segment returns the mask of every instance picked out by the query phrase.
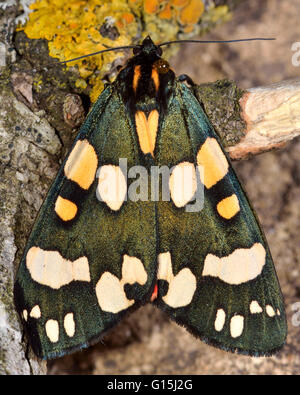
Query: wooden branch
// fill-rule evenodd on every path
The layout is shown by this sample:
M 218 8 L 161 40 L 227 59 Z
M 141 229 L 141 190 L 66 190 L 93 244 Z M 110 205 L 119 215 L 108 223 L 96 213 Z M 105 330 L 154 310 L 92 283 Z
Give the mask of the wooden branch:
M 208 116 L 214 127 L 219 134 L 224 145 L 230 156 L 233 160 L 244 159 L 250 156 L 274 149 L 283 147 L 286 143 L 296 137 L 300 134 L 300 79 L 292 79 L 267 86 L 252 88 L 246 91 L 239 90 L 234 83 L 226 80 L 217 82 L 212 84 L 205 84 L 197 87 L 197 94 L 203 105 Z
M 239 143 L 232 147 L 228 147 L 228 151 L 232 159 L 243 159 L 249 155 L 253 155 L 273 149 L 282 147 L 290 140 L 296 137 L 300 134 L 300 79 L 293 79 L 263 87 L 259 87 L 250 89 L 244 94 L 240 100 L 240 104 L 242 109 L 242 117 L 246 123 L 246 133 Z

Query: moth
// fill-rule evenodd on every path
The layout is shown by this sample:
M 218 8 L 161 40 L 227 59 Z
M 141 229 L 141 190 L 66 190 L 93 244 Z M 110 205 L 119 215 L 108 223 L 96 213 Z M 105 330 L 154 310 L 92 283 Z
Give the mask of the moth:
M 37 356 L 44 359 L 55 358 L 80 350 L 96 342 L 125 315 L 148 303 L 152 303 L 202 341 L 224 350 L 254 356 L 271 355 L 283 346 L 286 336 L 286 323 L 284 303 L 268 245 L 254 213 L 218 137 L 203 110 L 187 77 L 176 77 L 169 65 L 162 57 L 162 49 L 147 36 L 141 44 L 135 47 L 133 56 L 119 73 L 115 81 L 107 86 L 90 111 L 43 204 L 30 236 L 16 276 L 15 289 L 15 304 L 23 322 L 32 347 Z M 155 191 L 153 195 L 141 198 L 141 188 L 135 188 L 137 180 L 129 177 L 130 170 L 139 168 L 146 171 L 144 192 Z M 169 194 L 169 199 L 164 199 L 161 189 L 154 188 L 153 167 L 160 178 L 156 184 L 163 183 L 160 169 L 170 169 L 169 178 L 163 185 Z M 201 208 L 196 210 L 194 205 L 198 195 L 203 198 Z

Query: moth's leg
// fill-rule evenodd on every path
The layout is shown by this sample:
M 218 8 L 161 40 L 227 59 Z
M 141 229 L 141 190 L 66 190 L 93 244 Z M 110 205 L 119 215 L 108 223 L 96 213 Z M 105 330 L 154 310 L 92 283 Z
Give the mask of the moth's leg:
M 179 81 L 181 82 L 185 82 L 192 87 L 196 85 L 195 84 L 191 78 L 187 75 L 185 74 L 181 74 L 178 78 Z

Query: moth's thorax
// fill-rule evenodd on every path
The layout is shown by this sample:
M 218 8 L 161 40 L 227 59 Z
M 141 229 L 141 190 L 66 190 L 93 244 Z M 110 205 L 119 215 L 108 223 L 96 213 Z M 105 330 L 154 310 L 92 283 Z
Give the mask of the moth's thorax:
M 169 99 L 173 90 L 175 75 L 170 69 L 168 62 L 161 58 L 162 52 L 160 48 L 154 45 L 150 38 L 144 40 L 141 46 L 137 48 L 137 53 L 120 72 L 114 85 L 125 106 L 127 115 L 137 135 L 141 151 L 146 155 L 150 154 L 154 160 L 155 154 L 156 142 L 160 123 L 164 114 L 168 107 Z
M 116 81 L 118 89 L 124 101 L 130 109 L 134 111 L 139 110 L 144 110 L 163 107 L 165 106 L 166 101 L 170 87 L 174 81 L 175 75 L 173 71 L 169 69 L 168 63 L 159 56 L 155 51 L 148 53 L 143 51 L 134 57 L 129 62 L 126 67 L 121 70 Z
M 154 63 L 143 64 L 139 64 L 133 65 L 132 85 L 132 89 L 134 94 L 137 101 L 142 100 L 147 96 L 151 98 L 156 96 L 158 92 L 160 83 L 159 74 L 154 64 Z

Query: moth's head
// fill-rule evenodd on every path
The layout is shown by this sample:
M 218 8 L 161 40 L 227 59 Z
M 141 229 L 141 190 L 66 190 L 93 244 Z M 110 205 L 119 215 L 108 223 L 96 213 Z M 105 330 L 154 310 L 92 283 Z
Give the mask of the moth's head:
M 133 50 L 133 54 L 137 56 L 141 55 L 142 56 L 158 57 L 160 58 L 162 54 L 162 49 L 154 44 L 150 36 L 148 36 L 143 40 L 142 44 L 136 46 Z
M 170 68 L 168 62 L 161 58 L 162 52 L 161 46 L 166 45 L 178 43 L 188 42 L 203 43 L 225 43 L 246 41 L 267 40 L 275 40 L 275 38 L 253 38 L 247 39 L 225 40 L 178 40 L 166 42 L 156 45 L 155 45 L 150 37 L 151 36 L 147 36 L 140 45 L 134 46 L 130 45 L 121 47 L 109 48 L 75 58 L 63 61 L 57 63 L 64 64 L 73 61 L 82 59 L 91 56 L 111 51 L 117 51 L 124 50 L 129 48 L 133 48 L 134 57 L 129 60 L 128 66 L 132 64 L 136 66 L 146 64 L 150 65 L 153 69 L 153 66 L 160 74 L 164 74 L 168 72 Z
M 147 36 L 140 45 L 137 45 L 133 50 L 134 57 L 133 61 L 135 65 L 141 64 L 152 64 L 157 70 L 161 74 L 167 73 L 170 67 L 168 62 L 160 57 L 163 52 L 160 46 L 155 45 L 152 40 L 150 36 Z

